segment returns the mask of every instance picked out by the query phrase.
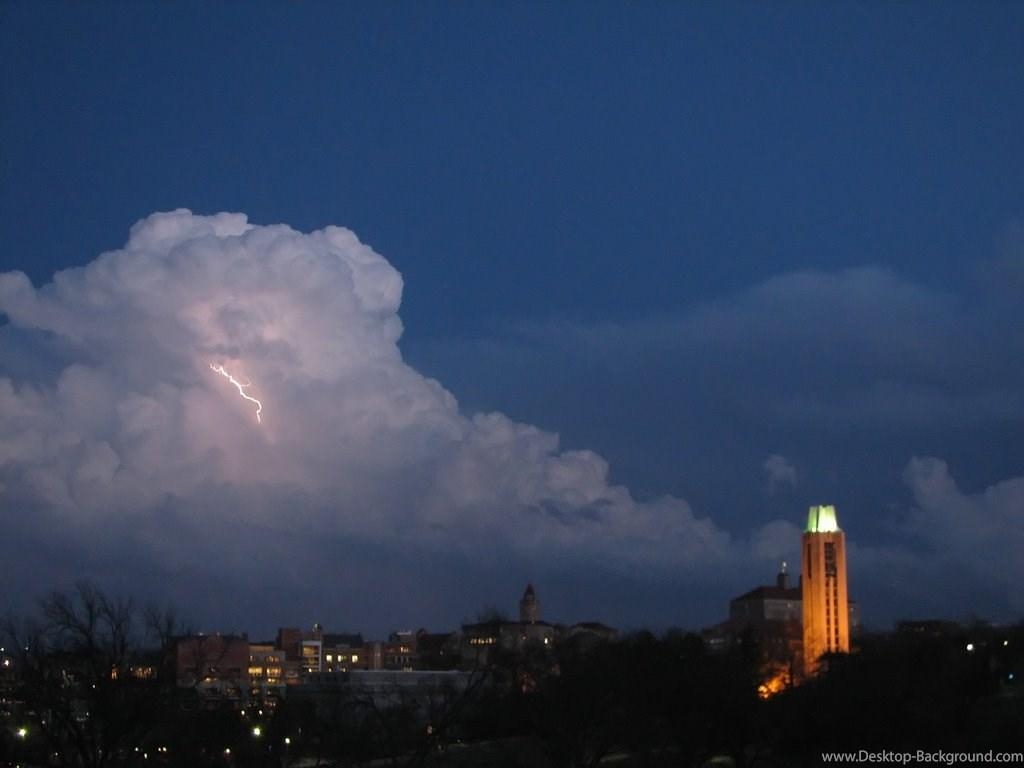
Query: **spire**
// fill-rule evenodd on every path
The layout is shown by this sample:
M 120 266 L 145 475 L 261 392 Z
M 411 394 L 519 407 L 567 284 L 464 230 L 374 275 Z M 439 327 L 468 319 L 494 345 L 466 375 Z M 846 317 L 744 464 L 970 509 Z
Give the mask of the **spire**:
M 538 622 L 540 618 L 540 604 L 538 600 L 532 583 L 527 585 L 519 604 L 520 612 L 520 622 L 526 624 L 533 624 Z
M 777 587 L 781 589 L 788 589 L 788 578 L 787 565 L 786 561 L 782 561 L 780 570 L 777 576 Z

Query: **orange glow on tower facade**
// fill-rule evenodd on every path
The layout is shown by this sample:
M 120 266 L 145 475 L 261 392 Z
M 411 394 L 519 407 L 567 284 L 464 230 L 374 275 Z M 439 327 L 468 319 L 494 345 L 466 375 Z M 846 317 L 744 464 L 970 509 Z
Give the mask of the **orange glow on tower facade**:
M 821 656 L 831 653 L 848 653 L 850 648 L 849 612 L 844 532 L 839 528 L 835 508 L 831 506 L 815 506 L 810 508 L 807 527 L 802 538 L 802 592 L 804 671 L 806 676 L 811 677 L 820 670 Z

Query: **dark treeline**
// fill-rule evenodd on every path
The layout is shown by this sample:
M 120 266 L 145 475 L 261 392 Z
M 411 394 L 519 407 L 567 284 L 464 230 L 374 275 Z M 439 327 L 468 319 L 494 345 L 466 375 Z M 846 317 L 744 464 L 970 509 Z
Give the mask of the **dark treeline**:
M 178 687 L 170 657 L 175 637 L 185 633 L 168 611 L 138 610 L 131 602 L 113 600 L 94 587 L 82 584 L 75 592 L 48 596 L 32 617 L 4 622 L 3 721 L 0 763 L 13 766 L 364 766 L 524 766 L 585 768 L 606 761 L 628 766 L 770 766 L 821 765 L 821 751 L 892 750 L 1019 750 L 1024 708 L 1019 682 L 1024 634 L 1020 627 L 956 629 L 930 634 L 903 632 L 862 638 L 855 653 L 831 659 L 821 677 L 765 700 L 758 699 L 762 653 L 749 637 L 722 653 L 710 654 L 698 636 L 672 631 L 660 637 L 642 631 L 611 642 L 580 635 L 550 648 L 539 645 L 493 655 L 489 666 L 473 671 L 461 685 L 428 693 L 400 692 L 382 701 L 338 687 L 295 686 L 273 711 L 211 707 L 195 689 Z M 151 676 L 133 674 L 142 664 L 155 671 Z

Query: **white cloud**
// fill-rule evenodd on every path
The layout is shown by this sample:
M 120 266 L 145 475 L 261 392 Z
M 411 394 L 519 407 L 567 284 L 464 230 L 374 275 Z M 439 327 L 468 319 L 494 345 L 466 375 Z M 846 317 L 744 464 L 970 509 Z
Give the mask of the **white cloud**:
M 1015 609 L 1024 611 L 1024 599 L 1018 586 L 1024 582 L 1024 560 L 1020 557 L 1024 549 L 1024 477 L 1013 478 L 991 486 L 976 494 L 963 493 L 949 472 L 946 462 L 933 457 L 914 458 L 909 463 L 903 475 L 912 492 L 916 503 L 909 522 L 909 529 L 930 546 L 936 560 L 954 573 L 968 573 L 1004 589 Z
M 254 226 L 238 213 L 204 217 L 177 211 L 150 216 L 133 227 L 127 246 L 55 276 L 53 282 L 36 290 L 22 273 L 0 274 L 0 309 L 20 331 L 59 336 L 65 359 L 54 379 L 30 381 L 0 378 L 0 492 L 29 508 L 76 526 L 89 541 L 100 541 L 112 522 L 164 514 L 169 505 L 182 520 L 200 521 L 215 516 L 288 534 L 292 557 L 323 533 L 468 552 L 511 550 L 525 557 L 596 558 L 615 567 L 645 566 L 684 574 L 761 554 L 762 546 L 735 539 L 675 497 L 640 504 L 626 488 L 609 483 L 607 462 L 592 451 L 561 451 L 557 435 L 494 413 L 464 415 L 449 391 L 404 363 L 399 349 L 402 279 L 390 264 L 347 230 L 334 227 L 304 235 L 285 226 Z M 197 548 L 215 550 L 216 541 L 179 540 L 170 526 L 151 545 L 154 557 L 172 562 Z M 224 378 L 209 369 L 221 363 L 263 403 L 262 424 L 256 424 L 254 407 Z

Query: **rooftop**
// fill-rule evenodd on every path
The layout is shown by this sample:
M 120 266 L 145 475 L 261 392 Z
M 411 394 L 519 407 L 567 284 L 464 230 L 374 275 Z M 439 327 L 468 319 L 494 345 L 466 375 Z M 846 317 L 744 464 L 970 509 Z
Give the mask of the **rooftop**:
M 775 600 L 798 601 L 802 601 L 802 591 L 800 587 L 785 588 L 774 585 L 769 586 L 761 586 L 747 592 L 733 599 L 733 602 L 747 600 Z

